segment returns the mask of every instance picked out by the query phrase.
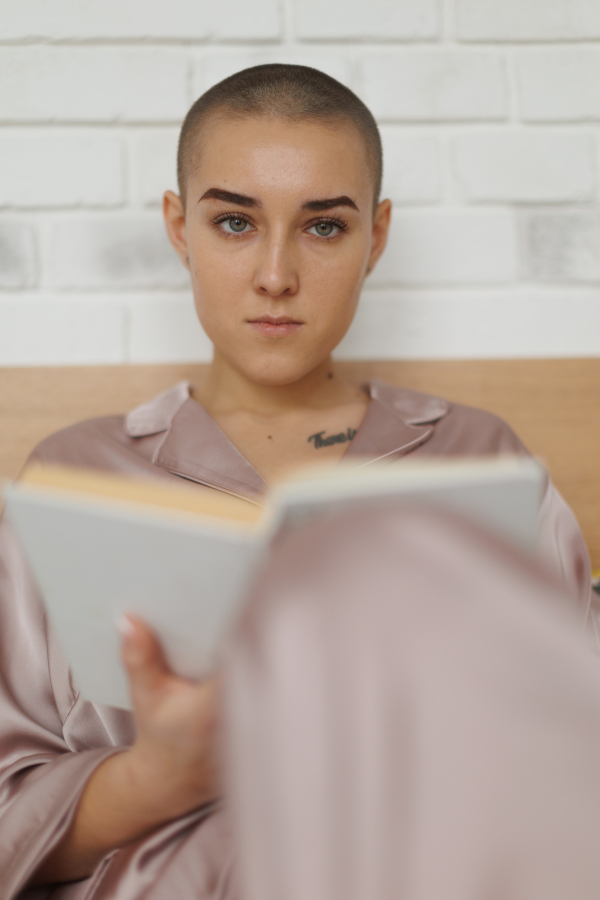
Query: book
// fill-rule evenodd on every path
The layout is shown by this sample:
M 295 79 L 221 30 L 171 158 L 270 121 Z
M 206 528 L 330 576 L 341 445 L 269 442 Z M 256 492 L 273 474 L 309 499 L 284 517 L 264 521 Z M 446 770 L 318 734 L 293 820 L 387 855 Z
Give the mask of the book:
M 541 464 L 532 458 L 499 457 L 468 460 L 399 461 L 351 468 L 344 466 L 300 473 L 269 491 L 264 507 L 223 492 L 182 481 L 181 486 L 168 481 L 135 479 L 119 475 L 50 466 L 30 466 L 19 480 L 5 489 L 5 512 L 18 535 L 82 695 L 92 701 L 130 709 L 127 679 L 120 662 L 120 642 L 115 623 L 119 615 L 130 611 L 145 620 L 159 636 L 169 665 L 180 676 L 198 680 L 209 671 L 227 628 L 240 607 L 259 568 L 266 562 L 274 536 L 304 526 L 327 514 L 414 502 L 450 508 L 523 547 L 535 546 L 538 512 L 547 476 Z

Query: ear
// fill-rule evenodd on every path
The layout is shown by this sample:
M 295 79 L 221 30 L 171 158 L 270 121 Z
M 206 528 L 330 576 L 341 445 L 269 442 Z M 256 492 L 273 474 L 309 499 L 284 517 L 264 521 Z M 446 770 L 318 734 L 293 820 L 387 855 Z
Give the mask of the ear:
M 187 246 L 185 226 L 185 216 L 182 202 L 180 197 L 171 191 L 166 191 L 163 198 L 163 214 L 167 233 L 170 241 L 180 258 L 184 266 L 189 269 L 189 256 Z
M 371 271 L 386 247 L 387 240 L 392 208 L 391 202 L 388 198 L 378 204 L 373 221 L 372 242 L 368 265 Z

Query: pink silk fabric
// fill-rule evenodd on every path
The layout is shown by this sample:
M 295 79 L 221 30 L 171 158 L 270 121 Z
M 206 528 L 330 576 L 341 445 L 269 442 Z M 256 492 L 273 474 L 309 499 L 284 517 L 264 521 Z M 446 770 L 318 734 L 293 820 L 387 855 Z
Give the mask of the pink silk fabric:
M 135 740 L 135 724 L 130 713 L 86 701 L 73 682 L 66 659 L 45 616 L 44 605 L 8 521 L 0 521 L 0 900 L 16 900 L 32 875 L 68 829 L 87 781 L 102 760 Z M 205 409 L 190 396 L 189 384 L 180 384 L 125 416 L 112 416 L 84 421 L 44 440 L 32 454 L 34 460 L 115 472 L 176 482 L 198 483 L 260 503 L 266 486 L 259 474 L 228 440 Z M 208 898 L 223 900 L 233 895 L 232 842 L 224 809 L 205 808 L 166 826 L 106 858 L 90 878 L 74 884 L 47 886 L 28 893 L 39 900 L 142 900 Z M 491 414 L 374 381 L 367 386 L 370 402 L 364 419 L 345 456 L 359 466 L 404 456 L 473 455 L 528 452 L 507 425 Z M 540 515 L 538 554 L 556 574 L 577 613 L 593 622 L 596 608 L 591 609 L 589 558 L 574 516 L 553 486 L 548 483 Z M 400 585 L 405 575 L 399 566 L 396 577 Z M 298 563 L 309 567 L 308 558 Z
M 566 900 L 596 900 L 600 893 L 600 777 L 600 671 L 598 658 L 588 647 L 583 624 L 561 582 L 538 562 L 458 519 L 419 508 L 331 518 L 283 540 L 248 604 L 228 648 L 226 672 L 230 790 L 243 900 Z

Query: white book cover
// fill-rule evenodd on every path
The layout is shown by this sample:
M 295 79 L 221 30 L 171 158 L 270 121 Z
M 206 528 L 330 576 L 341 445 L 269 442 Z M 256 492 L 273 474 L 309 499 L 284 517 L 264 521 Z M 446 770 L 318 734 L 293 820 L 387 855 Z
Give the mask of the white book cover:
M 499 458 L 487 460 L 414 462 L 404 461 L 349 471 L 343 467 L 321 473 L 309 473 L 272 491 L 263 521 L 255 526 L 174 510 L 161 509 L 17 482 L 6 489 L 6 512 L 21 541 L 70 664 L 77 687 L 87 699 L 130 709 L 127 679 L 120 663 L 120 640 L 114 623 L 123 612 L 136 613 L 157 632 L 173 671 L 182 676 L 198 680 L 209 671 L 225 631 L 241 605 L 255 573 L 268 554 L 269 542 L 275 532 L 310 524 L 316 517 L 366 506 L 419 502 L 454 510 L 522 546 L 533 548 L 537 534 L 537 518 L 546 477 L 543 467 L 531 458 Z

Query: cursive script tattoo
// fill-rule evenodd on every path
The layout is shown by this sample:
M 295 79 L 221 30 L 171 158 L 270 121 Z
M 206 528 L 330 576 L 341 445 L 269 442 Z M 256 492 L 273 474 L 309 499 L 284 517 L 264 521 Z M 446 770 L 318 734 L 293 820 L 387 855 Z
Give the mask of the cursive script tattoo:
M 314 441 L 314 445 L 315 449 L 326 447 L 339 443 L 345 443 L 353 440 L 356 434 L 356 429 L 348 428 L 346 432 L 344 432 L 326 437 L 323 437 L 325 431 L 320 432 L 312 435 L 308 438 L 308 442 Z

